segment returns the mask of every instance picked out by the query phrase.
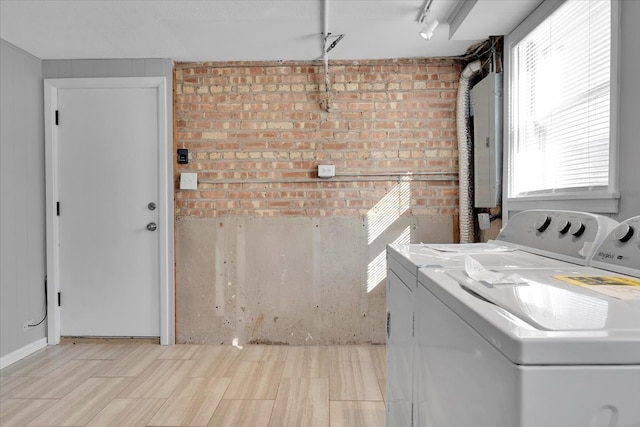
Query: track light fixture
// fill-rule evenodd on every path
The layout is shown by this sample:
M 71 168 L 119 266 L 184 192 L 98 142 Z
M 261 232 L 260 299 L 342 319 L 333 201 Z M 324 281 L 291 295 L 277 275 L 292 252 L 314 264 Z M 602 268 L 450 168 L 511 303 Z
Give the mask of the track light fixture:
M 439 24 L 438 20 L 434 19 L 433 20 L 427 21 L 427 23 L 424 28 L 420 31 L 420 35 L 423 39 L 428 40 L 432 38 L 433 32 L 438 25 Z
M 423 28 L 419 33 L 422 38 L 426 40 L 432 39 L 433 32 L 440 22 L 434 18 L 429 17 L 431 12 L 430 8 L 434 0 L 428 0 L 418 20 L 418 23 L 425 24 Z
M 331 33 L 327 33 L 326 37 L 325 35 L 324 37 L 325 41 L 324 45 L 325 53 L 329 53 L 332 49 L 336 47 L 339 42 L 345 37 L 345 34 L 333 35 Z M 330 37 L 336 38 L 335 39 L 327 48 L 326 45 Z

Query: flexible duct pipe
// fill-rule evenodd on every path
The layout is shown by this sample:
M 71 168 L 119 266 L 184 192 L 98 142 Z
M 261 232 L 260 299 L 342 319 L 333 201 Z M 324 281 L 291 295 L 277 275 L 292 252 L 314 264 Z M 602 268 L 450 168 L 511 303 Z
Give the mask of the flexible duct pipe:
M 462 72 L 459 83 L 457 102 L 457 130 L 459 161 L 459 217 L 460 243 L 471 243 L 474 239 L 474 229 L 472 199 L 472 195 L 473 189 L 472 185 L 471 164 L 471 131 L 469 128 L 469 107 L 470 81 L 473 76 L 481 70 L 481 61 L 475 61 L 468 64 Z

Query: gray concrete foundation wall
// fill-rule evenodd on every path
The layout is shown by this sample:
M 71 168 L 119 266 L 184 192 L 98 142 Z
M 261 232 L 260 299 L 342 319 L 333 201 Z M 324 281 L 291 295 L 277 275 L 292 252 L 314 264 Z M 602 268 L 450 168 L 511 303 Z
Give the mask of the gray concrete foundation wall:
M 180 218 L 176 225 L 176 264 L 177 342 L 228 344 L 263 343 L 301 345 L 385 343 L 385 327 L 386 245 L 399 239 L 414 242 L 452 242 L 452 217 L 438 217 L 402 217 L 374 223 L 372 219 L 355 217 L 276 217 Z

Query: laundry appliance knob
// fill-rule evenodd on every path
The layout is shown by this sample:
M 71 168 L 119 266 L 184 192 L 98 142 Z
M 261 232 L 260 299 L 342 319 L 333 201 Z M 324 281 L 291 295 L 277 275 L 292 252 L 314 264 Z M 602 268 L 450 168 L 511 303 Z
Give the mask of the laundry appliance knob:
M 549 226 L 551 222 L 551 218 L 550 216 L 546 214 L 542 214 L 536 221 L 534 224 L 534 228 L 538 231 L 540 232 L 544 232 Z
M 566 219 L 561 219 L 557 227 L 557 231 L 561 234 L 566 234 L 569 230 L 571 227 L 571 222 Z
M 627 224 L 621 224 L 615 229 L 614 234 L 614 238 L 619 241 L 624 243 L 628 241 L 633 235 L 634 231 L 633 227 Z
M 572 224 L 569 231 L 573 236 L 578 237 L 583 234 L 586 228 L 584 224 L 580 221 L 576 221 L 576 222 Z

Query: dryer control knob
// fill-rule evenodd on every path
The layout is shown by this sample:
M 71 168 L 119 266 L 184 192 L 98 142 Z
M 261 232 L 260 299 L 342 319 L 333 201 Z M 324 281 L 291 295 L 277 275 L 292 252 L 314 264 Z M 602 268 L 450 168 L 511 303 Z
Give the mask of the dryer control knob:
M 614 238 L 619 241 L 624 243 L 628 241 L 633 235 L 634 231 L 633 227 L 627 224 L 621 224 L 615 229 L 614 234 Z
M 536 220 L 534 224 L 534 228 L 539 232 L 543 232 L 547 229 L 551 222 L 551 218 L 549 215 L 543 214 Z
M 566 234 L 569 230 L 571 226 L 571 222 L 566 219 L 561 219 L 557 227 L 557 231 L 561 234 Z
M 586 228 L 584 224 L 581 221 L 577 221 L 571 225 L 569 232 L 574 236 L 578 237 L 583 234 Z

